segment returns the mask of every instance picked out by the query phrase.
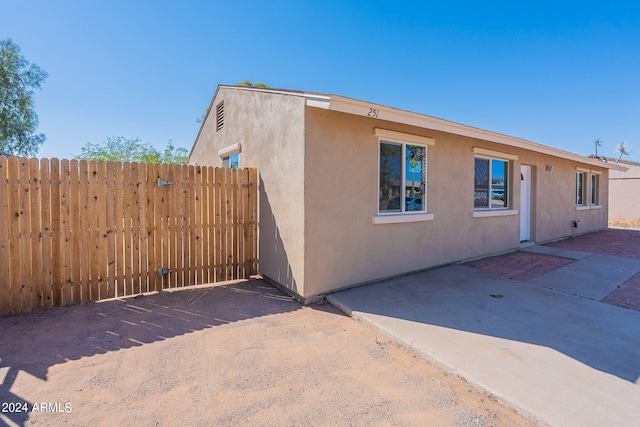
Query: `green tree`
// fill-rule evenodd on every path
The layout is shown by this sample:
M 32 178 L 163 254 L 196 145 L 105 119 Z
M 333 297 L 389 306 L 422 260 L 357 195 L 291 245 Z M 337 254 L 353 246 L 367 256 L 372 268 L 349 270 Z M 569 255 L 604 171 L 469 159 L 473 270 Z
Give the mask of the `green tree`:
M 74 157 L 79 160 L 97 160 L 123 162 L 158 163 L 168 163 L 185 164 L 188 156 L 187 149 L 180 147 L 175 147 L 170 140 L 164 151 L 160 151 L 151 145 L 138 138 L 127 138 L 120 136 L 116 137 L 107 137 L 105 141 L 99 144 L 89 143 L 81 149 L 81 154 Z
M 410 196 L 415 196 L 415 169 L 423 160 L 424 155 L 423 154 L 423 150 L 421 147 L 412 145 L 407 145 L 408 152 L 407 155 L 409 163 L 411 170 L 412 181 L 410 193 Z
M 38 126 L 38 117 L 34 110 L 34 89 L 40 89 L 48 74 L 35 64 L 30 64 L 22 55 L 19 47 L 10 39 L 6 40 L 0 40 L 0 149 L 16 155 L 28 156 L 35 155 L 46 138 L 44 134 L 35 132 Z
M 175 147 L 170 140 L 163 153 L 161 155 L 159 163 L 174 164 L 186 164 L 189 154 L 187 149 L 182 147 Z
M 251 87 L 264 88 L 270 88 L 270 86 L 262 82 L 258 82 L 254 83 L 250 82 L 250 80 L 245 80 L 235 84 L 235 86 Z

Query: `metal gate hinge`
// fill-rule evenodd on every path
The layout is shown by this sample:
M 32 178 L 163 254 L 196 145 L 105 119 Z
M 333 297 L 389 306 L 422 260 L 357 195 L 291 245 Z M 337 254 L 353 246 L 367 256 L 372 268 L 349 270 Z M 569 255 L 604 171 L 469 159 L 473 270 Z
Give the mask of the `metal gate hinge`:
M 174 272 L 174 270 L 173 269 L 169 269 L 159 268 L 158 271 L 158 275 L 163 276 L 170 273 Z
M 173 184 L 174 183 L 170 181 L 166 181 L 161 178 L 158 178 L 157 181 L 157 186 L 160 187 Z

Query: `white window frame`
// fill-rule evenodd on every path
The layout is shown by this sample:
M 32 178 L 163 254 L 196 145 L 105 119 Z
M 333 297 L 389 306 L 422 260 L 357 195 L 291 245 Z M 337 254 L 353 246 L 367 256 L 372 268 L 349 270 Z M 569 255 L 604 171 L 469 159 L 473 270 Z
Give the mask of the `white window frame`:
M 435 140 L 431 138 L 421 136 L 383 129 L 375 128 L 374 132 L 378 139 L 376 157 L 377 180 L 376 203 L 376 210 L 377 214 L 373 216 L 373 224 L 382 224 L 403 223 L 429 221 L 435 219 L 435 214 L 427 212 L 428 180 L 428 147 L 435 144 Z M 401 188 L 406 188 L 406 145 L 413 145 L 421 147 L 425 149 L 425 189 L 423 197 L 424 211 L 417 211 L 405 212 L 406 207 L 404 201 L 400 202 L 401 212 L 380 212 L 379 208 L 380 180 L 380 151 L 382 143 L 388 143 L 402 145 L 402 151 L 401 163 L 402 167 L 401 178 Z
M 599 179 L 598 174 L 590 173 L 589 176 L 589 206 L 595 206 L 599 205 L 598 200 L 599 202 L 599 190 L 598 192 Z
M 505 177 L 506 181 L 507 203 L 507 207 L 491 208 L 490 202 L 488 207 L 475 207 L 475 194 L 472 198 L 473 207 L 472 217 L 477 218 L 517 215 L 519 211 L 513 208 L 512 192 L 515 163 L 518 159 L 517 155 L 496 151 L 479 147 L 473 147 L 474 156 L 472 165 L 474 173 L 473 181 L 473 186 L 475 189 L 475 160 L 480 159 L 489 160 L 489 180 L 491 183 L 491 160 L 505 161 L 508 165 L 508 170 Z
M 604 207 L 600 203 L 600 190 L 599 192 L 601 170 L 584 168 L 582 167 L 576 167 L 576 201 L 575 210 L 579 211 L 582 210 L 594 210 L 601 209 Z M 578 173 L 582 173 L 585 181 L 583 186 L 584 196 L 582 205 L 577 204 L 578 199 L 577 188 Z M 595 189 L 595 202 L 592 198 L 593 192 Z M 594 176 L 595 178 L 595 187 L 594 184 Z
M 400 162 L 401 166 L 401 178 L 400 187 L 401 191 L 399 204 L 400 212 L 392 211 L 394 212 L 380 211 L 379 200 L 378 203 L 378 215 L 398 215 L 417 214 L 426 212 L 426 198 L 427 194 L 426 187 L 426 176 L 425 179 L 425 189 L 423 197 L 423 211 L 413 211 L 409 212 L 405 211 L 406 207 L 405 198 L 406 198 L 405 191 L 407 182 L 406 179 L 406 165 L 407 157 L 406 155 L 407 145 L 418 146 L 416 147 L 424 148 L 425 152 L 425 163 L 428 155 L 427 146 L 413 143 L 408 143 L 387 138 L 379 138 L 378 143 L 378 155 L 380 155 L 380 150 L 383 143 L 398 145 L 401 147 L 401 158 Z M 378 186 L 380 185 L 380 168 L 378 165 Z M 380 189 L 378 188 L 378 195 Z M 425 172 L 426 170 L 426 164 L 425 166 Z
M 511 179 L 510 179 L 512 164 L 509 160 L 493 157 L 479 156 L 475 155 L 474 158 L 474 174 L 475 172 L 475 160 L 477 159 L 488 160 L 489 164 L 489 168 L 488 172 L 489 178 L 489 202 L 487 207 L 475 207 L 475 201 L 474 204 L 474 209 L 480 211 L 485 211 L 489 210 L 493 211 L 500 210 L 506 210 L 510 209 L 511 203 L 511 198 L 509 194 L 510 187 L 511 187 L 510 183 Z M 492 174 L 493 166 L 492 162 L 495 160 L 496 161 L 502 162 L 507 164 L 507 172 L 505 175 L 505 196 L 507 199 L 507 206 L 503 206 L 495 208 L 491 206 L 492 180 Z M 474 187 L 475 185 L 475 175 L 474 177 Z
M 587 185 L 586 179 L 587 175 L 586 171 L 579 169 L 576 171 L 575 186 L 576 184 L 575 191 L 575 206 L 580 207 L 589 206 L 585 204 L 585 200 L 587 197 L 587 193 L 586 189 Z M 582 186 L 578 185 L 580 180 L 582 180 Z
M 224 166 L 225 168 L 224 164 L 225 160 L 230 160 L 231 155 L 238 153 L 238 168 L 240 167 L 239 162 L 239 155 L 241 152 L 241 143 L 237 143 L 232 145 L 225 147 L 218 151 L 218 155 L 221 159 L 223 163 L 223 168 Z M 227 167 L 231 167 L 229 166 L 225 166 Z

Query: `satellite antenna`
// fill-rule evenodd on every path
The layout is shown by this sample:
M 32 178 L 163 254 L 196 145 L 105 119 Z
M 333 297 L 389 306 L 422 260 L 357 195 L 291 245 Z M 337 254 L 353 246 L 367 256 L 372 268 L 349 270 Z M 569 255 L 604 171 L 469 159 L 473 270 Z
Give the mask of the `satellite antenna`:
M 631 147 L 627 141 L 621 143 L 616 146 L 616 152 L 619 153 L 619 156 L 615 163 L 616 164 L 617 164 L 624 154 L 625 155 L 629 155 L 631 152 Z
M 595 154 L 596 160 L 598 157 L 598 147 L 601 146 L 602 146 L 602 142 L 603 142 L 600 137 L 594 141 L 595 143 Z

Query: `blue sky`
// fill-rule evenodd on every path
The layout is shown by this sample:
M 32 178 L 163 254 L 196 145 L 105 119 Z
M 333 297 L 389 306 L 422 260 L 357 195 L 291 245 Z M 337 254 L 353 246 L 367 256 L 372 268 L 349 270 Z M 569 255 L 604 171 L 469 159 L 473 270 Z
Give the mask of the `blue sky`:
M 137 137 L 162 149 L 170 139 L 175 145 L 190 148 L 200 126 L 195 120 L 203 114 L 218 84 L 232 84 L 245 79 L 265 82 L 274 87 L 331 93 L 409 110 L 529 140 L 584 155 L 592 153 L 596 137 L 605 140 L 598 153 L 614 157 L 615 144 L 628 140 L 634 151 L 627 159 L 640 161 L 640 6 L 635 2 L 536 2 L 282 1 L 259 2 L 241 1 L 1 0 L 0 39 L 12 38 L 29 60 L 45 69 L 50 75 L 35 100 L 41 128 L 48 138 L 38 153 L 42 157 L 69 157 L 78 153 L 87 142 L 99 143 L 109 136 Z

